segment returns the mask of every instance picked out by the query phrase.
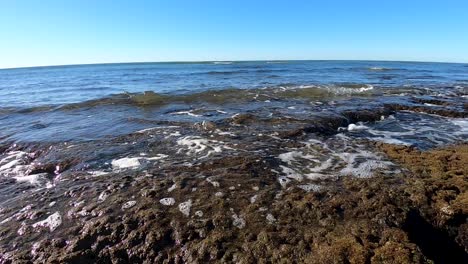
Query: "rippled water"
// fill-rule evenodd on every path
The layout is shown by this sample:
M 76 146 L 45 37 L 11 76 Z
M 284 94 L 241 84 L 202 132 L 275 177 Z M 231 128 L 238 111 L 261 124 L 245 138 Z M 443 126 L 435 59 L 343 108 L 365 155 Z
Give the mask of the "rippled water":
M 323 101 L 344 100 L 354 97 L 367 97 L 366 105 L 385 100 L 399 100 L 404 97 L 423 96 L 450 97 L 458 100 L 466 99 L 468 83 L 468 66 L 463 64 L 359 61 L 260 61 L 256 62 L 153 63 L 86 65 L 30 68 L 0 70 L 0 110 L 1 138 L 16 141 L 84 140 L 100 138 L 109 135 L 120 135 L 151 126 L 147 124 L 156 121 L 186 121 L 195 118 L 213 120 L 222 119 L 229 115 L 261 108 L 290 107 L 299 101 Z M 206 114 L 183 114 L 191 111 L 201 111 Z M 350 102 L 349 107 L 357 106 Z
M 468 82 L 467 67 L 462 64 L 378 62 L 316 61 L 287 61 L 275 63 L 267 62 L 235 62 L 223 64 L 215 63 L 156 63 L 89 65 L 10 69 L 0 71 L 0 93 L 3 107 L 23 107 L 66 104 L 107 97 L 113 94 L 152 91 L 159 93 L 190 93 L 231 88 L 246 89 L 282 86 L 286 87 L 325 84 L 365 84 L 382 87 L 394 87 L 417 86 L 421 88 L 461 85 Z

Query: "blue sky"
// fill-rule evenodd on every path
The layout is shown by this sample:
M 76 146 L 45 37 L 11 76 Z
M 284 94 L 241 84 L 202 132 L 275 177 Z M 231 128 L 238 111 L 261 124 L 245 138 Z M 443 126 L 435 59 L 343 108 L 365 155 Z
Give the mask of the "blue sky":
M 54 0 L 1 0 L 0 5 L 0 68 L 27 66 L 115 62 L 157 61 L 241 60 L 308 59 L 358 59 L 468 62 L 468 1 L 396 0 L 388 1 L 352 0 L 305 1 L 295 0 L 281 1 L 245 0 Z

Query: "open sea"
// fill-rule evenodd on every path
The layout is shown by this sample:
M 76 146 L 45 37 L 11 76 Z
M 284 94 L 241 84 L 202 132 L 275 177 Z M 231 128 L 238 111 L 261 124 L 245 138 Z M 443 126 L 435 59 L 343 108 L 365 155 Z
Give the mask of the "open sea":
M 202 186 L 217 187 L 237 170 L 247 168 L 236 164 L 230 171 L 225 164 L 214 174 L 214 165 L 236 159 L 262 163 L 261 168 L 243 180 L 255 179 L 260 170 L 268 173 L 264 185 L 275 186 L 275 192 L 294 187 L 308 192 L 320 189 L 321 181 L 346 176 L 365 178 L 378 174 L 393 175 L 403 170 L 375 149 L 375 144 L 392 144 L 412 147 L 420 150 L 466 142 L 468 138 L 468 64 L 366 61 L 240 61 L 234 62 L 138 63 L 41 67 L 0 70 L 0 241 L 0 251 L 6 255 L 35 252 L 39 241 L 51 236 L 68 239 L 88 222 L 103 216 L 117 217 L 137 206 L 149 190 L 144 189 L 155 182 L 183 178 L 182 183 L 175 181 L 164 187 L 167 192 L 155 194 L 155 204 L 164 208 L 178 202 L 181 215 L 191 216 L 204 201 L 193 197 Z M 233 224 L 241 229 L 246 222 L 235 214 Z M 231 186 L 229 190 L 241 189 L 240 184 Z M 255 186 L 245 191 L 250 193 L 259 189 Z M 233 204 L 230 211 L 241 210 Z M 224 197 L 222 192 L 216 192 L 216 197 Z
M 436 98 L 456 102 L 466 101 L 468 82 L 468 66 L 463 64 L 357 61 L 258 61 L 250 62 L 156 63 L 85 65 L 11 69 L 0 70 L 0 138 L 4 141 L 18 142 L 73 141 L 91 140 L 111 136 L 122 135 L 153 126 L 151 122 L 170 121 L 183 121 L 192 122 L 221 120 L 238 113 L 260 111 L 274 114 L 277 110 L 289 115 L 317 114 L 323 111 L 339 111 L 339 107 L 356 108 L 396 102 L 403 104 L 412 104 L 415 98 L 425 99 Z

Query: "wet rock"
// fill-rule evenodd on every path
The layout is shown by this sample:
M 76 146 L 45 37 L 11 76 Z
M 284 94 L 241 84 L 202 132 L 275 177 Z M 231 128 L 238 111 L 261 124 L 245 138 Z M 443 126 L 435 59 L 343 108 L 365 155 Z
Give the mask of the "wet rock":
M 210 121 L 202 121 L 201 123 L 197 123 L 194 125 L 197 129 L 205 131 L 214 131 L 217 127 L 215 123 Z
M 380 107 L 382 108 L 369 109 L 365 109 L 347 110 L 342 112 L 341 114 L 345 117 L 346 117 L 349 123 L 366 122 L 376 121 L 380 120 L 381 116 L 387 116 L 393 113 L 395 109 L 387 107 Z
M 462 111 L 458 110 L 455 108 L 449 109 L 451 108 L 436 108 L 427 106 L 413 105 L 401 105 L 394 104 L 390 105 L 387 105 L 388 108 L 393 110 L 396 111 L 400 111 L 404 110 L 423 113 L 432 114 L 448 117 L 459 118 L 464 118 L 468 117 L 468 112 L 466 111 Z
M 63 180 L 52 189 L 33 191 L 15 187 L 15 181 L 1 180 L 0 191 L 13 189 L 22 198 L 1 207 L 0 239 L 10 243 L 0 243 L 0 263 L 5 258 L 14 262 L 61 263 L 210 263 L 289 263 L 292 259 L 298 263 L 429 263 L 453 253 L 453 263 L 463 263 L 463 253 L 468 251 L 468 225 L 466 221 L 466 145 L 434 150 L 422 151 L 409 147 L 370 143 L 364 140 L 358 142 L 371 152 L 382 151 L 403 167 L 398 173 L 386 174 L 377 170 L 367 179 L 338 174 L 347 164 L 330 169 L 330 177 L 298 180 L 286 177 L 281 172 L 279 155 L 294 148 L 303 148 L 314 132 L 324 136 L 325 127 L 338 127 L 352 119 L 371 120 L 385 112 L 374 114 L 341 116 L 337 114 L 321 124 L 289 123 L 279 118 L 262 122 L 277 122 L 278 129 L 266 136 L 247 126 L 260 127 L 256 122 L 244 121 L 245 126 L 229 126 L 238 134 L 246 133 L 248 137 L 233 138 L 231 144 L 244 151 L 230 153 L 195 161 L 184 153 L 171 152 L 170 144 L 176 145 L 177 137 L 170 139 L 170 143 L 153 138 L 164 137 L 153 131 L 118 138 L 121 150 L 115 151 L 116 142 L 99 148 L 106 149 L 106 155 L 100 158 L 102 167 L 94 166 L 93 170 L 108 170 L 112 164 L 103 164 L 117 157 L 164 152 L 169 154 L 162 162 L 148 162 L 148 166 L 142 169 L 113 171 L 98 177 L 92 177 L 85 171 L 67 171 L 61 175 Z M 41 225 L 34 229 L 31 225 L 51 216 L 56 210 L 71 212 L 69 217 L 52 232 L 49 226 Z M 280 137 L 279 131 L 291 131 L 298 128 L 302 136 Z M 184 134 L 195 133 L 207 133 L 189 126 L 178 129 Z M 330 139 L 330 147 L 347 148 Z M 49 208 L 50 201 L 57 202 Z M 150 139 L 138 138 L 151 135 Z
M 248 124 L 254 122 L 255 122 L 256 118 L 254 115 L 250 114 L 237 114 L 231 118 L 231 122 L 234 124 L 239 125 L 243 125 Z

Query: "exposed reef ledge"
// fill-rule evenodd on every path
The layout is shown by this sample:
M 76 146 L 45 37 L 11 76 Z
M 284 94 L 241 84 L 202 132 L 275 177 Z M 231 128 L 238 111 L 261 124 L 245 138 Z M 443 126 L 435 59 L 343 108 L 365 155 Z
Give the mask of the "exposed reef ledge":
M 167 175 L 179 175 L 172 177 L 134 179 L 121 173 L 112 176 L 115 183 L 127 187 L 117 194 L 106 194 L 106 202 L 86 206 L 77 204 L 75 210 L 69 212 L 67 218 L 76 214 L 93 215 L 88 221 L 56 232 L 27 248 L 18 244 L 16 250 L 5 252 L 3 247 L 0 261 L 7 263 L 36 262 L 59 263 L 81 262 L 120 263 L 185 263 L 225 262 L 242 263 L 288 263 L 293 260 L 300 263 L 466 263 L 468 244 L 467 202 L 468 179 L 468 143 L 423 152 L 409 147 L 375 143 L 376 147 L 407 169 L 397 175 L 376 175 L 372 178 L 342 177 L 317 181 L 317 185 L 300 188 L 281 189 L 272 173 L 264 169 L 271 161 L 256 156 L 226 158 L 204 163 L 195 169 L 207 178 L 186 177 L 188 170 L 180 170 L 176 174 L 166 171 Z M 5 227 L 0 226 L 2 237 L 10 233 Z

